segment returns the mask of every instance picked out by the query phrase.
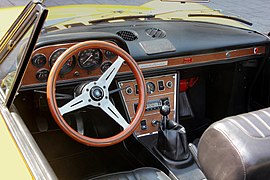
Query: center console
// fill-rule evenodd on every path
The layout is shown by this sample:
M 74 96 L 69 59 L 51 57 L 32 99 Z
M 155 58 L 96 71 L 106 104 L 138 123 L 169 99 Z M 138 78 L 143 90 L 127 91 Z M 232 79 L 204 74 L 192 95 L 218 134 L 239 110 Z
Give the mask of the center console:
M 156 134 L 158 130 L 158 123 L 161 119 L 160 112 L 160 107 L 164 105 L 168 105 L 170 107 L 171 111 L 168 118 L 172 119 L 176 119 L 176 105 L 177 73 L 173 74 L 170 74 L 145 78 L 147 89 L 148 99 L 146 108 L 144 116 L 141 121 L 140 125 L 135 131 L 135 135 L 138 137 Z M 130 120 L 134 117 L 137 107 L 138 99 L 139 97 L 137 84 L 135 80 L 129 80 L 125 81 L 118 81 L 118 87 L 123 88 L 121 92 L 122 98 L 124 104 Z
M 198 177 L 195 179 L 205 179 L 204 175 L 195 162 L 193 158 L 193 151 L 192 146 L 188 146 L 185 129 L 182 125 L 178 124 L 177 111 L 177 93 L 179 96 L 178 80 L 177 73 L 148 77 L 145 78 L 148 97 L 145 112 L 140 124 L 135 131 L 134 134 L 143 145 L 157 158 L 173 173 L 176 178 L 183 179 L 190 179 L 187 177 Z M 138 99 L 139 97 L 137 84 L 135 80 L 125 80 L 116 82 L 121 89 L 121 98 L 125 107 L 127 115 L 131 121 L 134 116 L 137 108 Z

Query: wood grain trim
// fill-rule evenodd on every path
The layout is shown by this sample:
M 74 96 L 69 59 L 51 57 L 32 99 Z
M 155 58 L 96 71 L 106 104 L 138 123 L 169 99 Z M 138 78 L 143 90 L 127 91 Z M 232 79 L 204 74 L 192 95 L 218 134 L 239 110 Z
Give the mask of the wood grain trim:
M 76 44 L 74 43 L 71 43 L 67 44 L 62 44 L 43 47 L 42 47 L 36 50 L 35 51 L 32 55 L 33 58 L 36 54 L 41 54 L 45 55 L 46 59 L 46 63 L 43 67 L 39 68 L 36 67 L 32 65 L 31 60 L 27 67 L 27 69 L 24 77 L 22 81 L 22 85 L 38 84 L 43 83 L 36 79 L 36 75 L 37 71 L 41 69 L 45 69 L 50 70 L 51 68 L 49 64 L 49 58 L 52 54 L 52 53 L 58 49 L 64 48 L 68 48 Z M 78 61 L 78 56 L 79 52 L 73 54 L 76 60 L 76 62 L 75 66 L 72 71 L 64 75 L 58 76 L 57 81 L 70 80 L 70 79 L 85 78 L 94 75 L 102 75 L 100 68 L 91 71 L 80 68 Z M 109 62 L 107 61 L 113 62 L 118 58 L 116 57 L 112 59 L 108 59 L 105 55 L 105 50 L 101 48 L 102 56 L 102 62 Z M 128 67 L 129 71 L 131 70 Z
M 260 55 L 265 54 L 266 50 L 265 46 L 258 46 L 260 47 L 255 47 L 242 49 L 225 51 L 222 52 L 205 54 L 197 55 L 186 56 L 173 58 L 168 58 L 143 62 L 138 63 L 142 70 L 150 70 L 160 68 L 168 68 L 186 66 L 191 64 L 195 64 L 211 62 L 215 61 L 228 60 L 236 58 L 247 57 L 255 55 Z M 128 68 L 124 65 L 120 70 L 119 72 L 127 72 Z M 148 63 L 149 64 L 155 64 L 156 62 L 157 66 L 149 67 Z M 147 65 L 147 68 L 144 68 L 145 65 Z M 255 48 L 257 49 L 255 54 Z M 160 64 L 160 66 L 157 65 Z
M 204 54 L 187 56 L 172 58 L 167 58 L 156 60 L 151 60 L 143 62 L 138 63 L 142 70 L 155 70 L 158 68 L 171 68 L 176 67 L 187 66 L 191 64 L 195 64 L 211 62 L 223 60 L 228 60 L 236 58 L 246 57 L 260 55 L 265 54 L 266 50 L 265 46 L 260 46 L 256 47 L 253 47 L 234 50 L 230 50 L 221 52 Z M 74 80 L 85 79 L 89 78 L 89 76 L 93 77 L 97 77 L 102 74 L 99 68 L 95 70 L 91 71 L 84 70 L 79 67 L 77 62 L 75 68 L 69 73 L 61 77 L 58 77 L 57 81 L 62 82 L 69 80 Z M 42 84 L 46 83 L 39 82 L 36 78 L 36 72 L 40 69 L 33 66 L 30 61 L 28 65 L 25 75 L 22 82 L 22 86 L 28 86 Z M 59 48 L 67 48 L 75 44 L 74 42 L 69 44 L 62 44 L 44 47 L 37 49 L 33 54 L 33 56 L 37 54 L 43 54 L 49 57 L 51 53 L 55 50 Z M 119 73 L 126 73 L 131 72 L 129 66 L 125 64 L 120 68 Z M 49 64 L 47 58 L 47 62 L 43 68 L 50 70 Z M 75 72 L 79 72 L 79 76 L 75 76 Z M 103 62 L 107 60 L 106 58 L 103 58 Z M 111 61 L 113 62 L 116 60 L 114 59 Z M 144 66 L 148 66 L 145 69 Z M 157 65 L 160 64 L 160 66 Z
M 152 134 L 158 131 L 158 124 L 157 126 L 153 126 L 152 124 L 152 120 L 156 120 L 161 121 L 161 116 L 159 112 L 158 114 L 154 114 L 150 116 L 144 116 L 142 120 L 146 120 L 147 129 L 146 130 L 142 130 L 140 125 L 135 131 L 135 135 L 138 136 L 144 135 L 147 134 Z M 168 116 L 169 119 L 174 119 L 174 115 L 175 113 L 176 112 L 172 111 L 171 112 Z
M 161 99 L 165 98 L 169 98 L 171 110 L 171 112 L 169 116 L 170 119 L 175 119 L 175 107 L 176 101 L 175 103 L 176 87 L 176 78 L 177 78 L 176 74 L 168 74 L 170 75 L 154 76 L 156 77 L 145 78 L 146 83 L 147 82 L 152 82 L 156 85 L 156 89 L 154 93 L 150 94 L 148 94 L 148 101 Z M 129 115 L 131 119 L 132 119 L 135 113 L 134 104 L 138 103 L 138 95 L 134 93 L 136 92 L 134 88 L 136 84 L 135 80 L 129 80 L 125 81 L 122 81 L 118 82 L 119 87 L 121 88 L 126 87 L 128 86 L 133 87 L 133 93 L 131 94 L 127 94 L 125 90 L 122 90 L 121 93 L 125 105 Z M 158 126 L 153 126 L 152 124 L 152 120 L 161 120 L 161 116 L 159 110 L 152 110 L 150 111 L 146 111 L 142 119 L 147 121 L 146 122 L 147 128 L 146 130 L 142 130 L 140 124 L 136 129 L 134 134 L 138 136 L 156 132 L 158 130 Z M 158 91 L 157 86 L 157 82 L 161 80 L 164 81 L 165 88 L 164 91 Z M 173 84 L 171 88 L 166 87 L 166 82 L 169 82 L 167 81 L 171 81 Z

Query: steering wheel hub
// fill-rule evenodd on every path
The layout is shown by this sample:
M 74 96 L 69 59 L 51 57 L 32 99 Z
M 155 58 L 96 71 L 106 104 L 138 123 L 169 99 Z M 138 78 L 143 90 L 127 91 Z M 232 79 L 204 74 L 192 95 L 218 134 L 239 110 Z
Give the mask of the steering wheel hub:
M 102 88 L 98 86 L 95 86 L 91 88 L 90 93 L 90 97 L 93 99 L 91 100 L 98 101 L 102 100 L 104 96 L 104 92 Z

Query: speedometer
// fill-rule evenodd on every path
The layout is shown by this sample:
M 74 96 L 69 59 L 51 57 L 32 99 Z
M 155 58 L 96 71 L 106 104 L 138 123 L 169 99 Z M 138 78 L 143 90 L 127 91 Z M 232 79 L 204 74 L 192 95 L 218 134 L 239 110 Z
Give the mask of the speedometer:
M 79 66 L 83 69 L 92 70 L 96 69 L 101 65 L 102 61 L 102 54 L 100 50 L 98 49 L 87 49 L 85 50 L 84 50 L 79 53 L 78 60 Z
M 75 58 L 74 56 L 67 60 L 67 61 L 63 66 L 60 71 L 60 75 L 63 75 L 69 73 L 74 68 L 75 64 Z M 49 62 L 51 68 L 52 67 L 58 58 L 66 49 L 67 48 L 62 48 L 55 50 L 50 57 L 50 58 Z

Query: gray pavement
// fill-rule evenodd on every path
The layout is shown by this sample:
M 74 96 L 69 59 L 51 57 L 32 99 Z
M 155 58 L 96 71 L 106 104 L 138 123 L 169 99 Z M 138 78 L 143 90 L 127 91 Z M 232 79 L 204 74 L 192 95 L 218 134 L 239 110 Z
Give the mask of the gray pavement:
M 261 32 L 265 33 L 269 33 L 270 31 L 270 0 L 212 0 L 211 2 L 207 4 L 207 6 L 213 9 L 217 9 L 221 10 L 223 14 L 240 17 L 253 23 L 253 24 L 252 28 Z
M 211 0 L 211 3 L 204 4 L 213 9 L 221 10 L 222 13 L 227 15 L 240 17 L 253 23 L 252 28 L 261 32 L 266 33 L 270 32 L 270 0 L 255 0 L 257 1 L 252 0 Z M 83 4 L 87 3 L 94 4 L 103 4 L 126 5 L 142 5 L 150 0 L 48 0 L 44 3 L 48 6 L 66 5 L 71 4 Z M 25 5 L 30 1 L 28 0 L 0 0 L 0 7 L 20 6 Z

